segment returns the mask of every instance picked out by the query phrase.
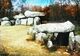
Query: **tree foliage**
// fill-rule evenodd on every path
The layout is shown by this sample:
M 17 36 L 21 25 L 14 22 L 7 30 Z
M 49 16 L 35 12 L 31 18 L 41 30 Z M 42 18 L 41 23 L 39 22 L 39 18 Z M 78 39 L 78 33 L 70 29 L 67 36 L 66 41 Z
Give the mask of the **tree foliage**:
M 58 0 L 60 1 L 52 5 L 50 5 L 51 9 L 51 17 L 55 23 L 55 21 L 56 21 L 60 22 L 69 20 L 74 23 L 76 24 L 80 24 L 79 20 L 80 22 L 79 16 L 80 18 L 80 0 Z M 65 1 L 66 1 L 66 2 L 65 3 Z
M 10 17 L 12 13 L 11 14 L 12 10 L 12 5 L 11 0 L 0 0 L 0 17 L 5 17 L 6 16 Z

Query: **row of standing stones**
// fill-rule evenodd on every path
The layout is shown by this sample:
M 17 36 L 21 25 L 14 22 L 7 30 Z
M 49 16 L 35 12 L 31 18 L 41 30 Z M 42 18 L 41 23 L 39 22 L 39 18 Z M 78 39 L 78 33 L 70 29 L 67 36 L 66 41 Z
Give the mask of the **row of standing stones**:
M 8 17 L 5 17 L 0 20 L 0 25 L 2 26 L 6 26 L 19 25 L 28 25 L 29 26 L 39 24 L 40 20 L 40 18 L 39 17 L 29 18 L 18 18 L 11 20 L 10 21 Z

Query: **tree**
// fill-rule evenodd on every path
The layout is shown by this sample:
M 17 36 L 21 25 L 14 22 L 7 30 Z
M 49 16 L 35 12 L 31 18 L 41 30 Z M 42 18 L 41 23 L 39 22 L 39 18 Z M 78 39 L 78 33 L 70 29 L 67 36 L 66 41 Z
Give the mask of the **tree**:
M 12 14 L 12 5 L 11 0 L 0 0 L 0 14 L 1 12 L 0 17 L 6 17 L 4 16 L 10 17 Z

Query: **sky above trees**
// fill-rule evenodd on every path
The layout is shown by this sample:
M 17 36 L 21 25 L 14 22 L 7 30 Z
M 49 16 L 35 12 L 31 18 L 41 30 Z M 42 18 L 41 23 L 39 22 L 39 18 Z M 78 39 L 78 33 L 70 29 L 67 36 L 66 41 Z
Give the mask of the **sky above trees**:
M 33 5 L 38 6 L 44 7 L 47 6 L 51 4 L 51 2 L 55 1 L 53 0 L 11 0 L 12 2 L 12 3 L 14 10 L 20 10 L 20 8 L 23 4 L 23 6 L 26 5 L 32 5 L 35 6 Z
M 53 0 L 12 0 L 12 2 L 15 6 L 16 5 L 28 4 L 40 6 L 46 6 L 50 4 L 51 4 L 52 1 L 55 1 Z
M 32 5 L 32 6 L 41 6 L 41 7 L 44 7 L 50 5 L 50 4 L 55 4 L 56 2 L 65 4 L 65 3 L 68 3 L 71 2 L 72 4 L 76 4 L 73 1 L 76 1 L 76 0 L 11 0 L 14 10 L 22 10 L 20 9 L 23 4 L 23 6 Z M 71 2 L 72 1 L 72 2 Z

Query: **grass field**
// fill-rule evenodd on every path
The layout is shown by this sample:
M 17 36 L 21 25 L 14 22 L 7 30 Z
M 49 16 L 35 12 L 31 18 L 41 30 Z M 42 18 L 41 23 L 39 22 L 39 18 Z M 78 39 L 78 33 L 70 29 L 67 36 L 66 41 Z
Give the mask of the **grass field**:
M 31 26 L 25 26 L 19 25 L 17 26 L 0 26 L 0 56 L 4 55 L 2 54 L 7 54 L 4 56 L 70 56 L 70 54 L 66 52 L 66 48 L 65 47 L 61 47 L 57 49 L 57 50 L 52 52 L 48 51 L 47 47 L 46 49 L 45 46 L 42 46 L 34 41 L 27 41 L 26 39 L 32 36 L 27 35 L 27 31 L 26 33 L 27 29 Z

